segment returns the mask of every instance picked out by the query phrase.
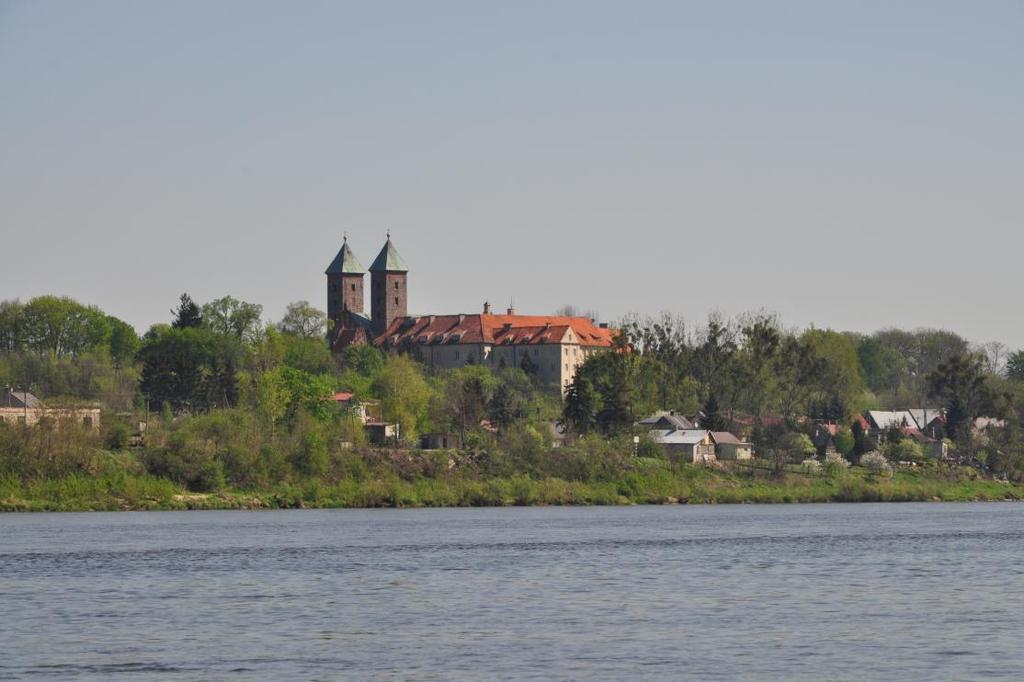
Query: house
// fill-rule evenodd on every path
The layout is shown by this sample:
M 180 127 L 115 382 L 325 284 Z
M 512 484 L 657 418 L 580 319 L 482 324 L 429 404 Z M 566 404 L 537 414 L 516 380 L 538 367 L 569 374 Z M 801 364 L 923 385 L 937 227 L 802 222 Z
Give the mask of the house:
M 504 315 L 492 314 L 488 303 L 483 304 L 483 313 L 409 316 L 408 311 L 408 269 L 389 236 L 370 268 L 370 316 L 364 314 L 364 270 L 345 239 L 340 250 L 327 268 L 328 316 L 331 328 L 328 334 L 332 351 L 339 352 L 354 344 L 373 344 L 386 351 L 409 353 L 430 367 L 443 369 L 479 364 L 495 369 L 519 367 L 566 392 L 578 367 L 590 354 L 612 346 L 613 330 L 586 317 L 517 315 L 511 306 Z
M 923 432 L 927 433 L 927 427 L 933 422 L 944 414 L 944 410 L 937 408 L 911 408 L 905 411 L 910 413 L 914 420 L 917 428 Z
M 425 450 L 448 449 L 458 449 L 462 448 L 462 438 L 459 434 L 449 433 L 437 432 L 421 435 L 420 447 Z
M 91 407 L 48 407 L 32 393 L 25 391 L 15 391 L 8 387 L 0 395 L 0 423 L 33 425 L 41 423 L 59 424 L 73 422 L 95 430 L 100 428 L 100 409 Z
M 692 430 L 698 428 L 696 423 L 692 420 L 684 416 L 673 411 L 658 411 L 653 414 L 637 422 L 638 426 L 644 427 L 650 430 Z
M 694 464 L 710 464 L 716 462 L 715 445 L 710 431 L 697 429 L 678 430 L 674 429 L 654 429 L 649 431 L 648 435 L 653 442 L 663 447 L 670 458 Z
M 354 414 L 365 424 L 369 418 L 367 409 L 377 401 L 360 401 L 356 400 L 353 393 L 349 392 L 335 392 L 332 396 L 332 400 L 344 409 L 349 410 Z
M 948 454 L 948 445 L 945 440 L 934 438 L 924 433 L 920 429 L 914 428 L 903 429 L 904 436 L 911 439 L 919 445 L 926 456 L 933 459 L 945 459 Z
M 517 315 L 512 307 L 503 315 L 490 313 L 489 305 L 485 303 L 483 313 L 475 314 L 412 316 L 396 318 L 375 343 L 384 350 L 407 352 L 431 368 L 449 369 L 472 364 L 480 364 L 497 370 L 517 367 L 535 375 L 547 384 L 559 386 L 564 394 L 573 380 L 577 369 L 590 354 L 612 347 L 612 330 L 587 318 L 577 317 Z
M 870 436 L 875 437 L 894 427 L 899 429 L 912 428 L 917 428 L 918 424 L 910 410 L 886 411 L 876 410 L 872 410 L 867 412 L 865 416 L 868 424 L 868 432 Z
M 715 446 L 715 453 L 718 460 L 734 461 L 739 460 L 748 460 L 753 458 L 753 447 L 751 443 L 739 440 L 736 436 L 729 432 L 711 432 L 711 439 Z
M 364 428 L 369 442 L 374 445 L 387 445 L 397 443 L 400 433 L 398 424 L 375 420 L 371 420 L 364 423 Z

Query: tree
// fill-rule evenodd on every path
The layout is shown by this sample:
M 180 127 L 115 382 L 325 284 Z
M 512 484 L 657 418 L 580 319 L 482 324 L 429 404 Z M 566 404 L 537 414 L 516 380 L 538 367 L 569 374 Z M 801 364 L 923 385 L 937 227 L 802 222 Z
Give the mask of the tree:
M 992 395 L 988 386 L 982 359 L 976 354 L 962 352 L 953 356 L 946 362 L 939 365 L 927 378 L 930 396 L 942 400 L 947 408 L 946 417 L 946 430 L 952 439 L 957 440 L 961 434 L 992 400 Z
M 230 296 L 226 296 L 202 305 L 202 323 L 215 333 L 234 336 L 248 343 L 253 343 L 259 339 L 262 331 L 261 319 L 262 311 L 261 305 L 237 300 Z
M 568 317 L 581 317 L 588 318 L 595 321 L 600 319 L 598 312 L 595 310 L 585 310 L 571 304 L 567 304 L 558 308 L 554 313 L 555 316 Z
M 1019 350 L 1009 356 L 1007 360 L 1005 373 L 1008 378 L 1015 381 L 1024 381 L 1024 350 Z
M 882 448 L 882 454 L 890 461 L 898 462 L 903 461 L 920 462 L 925 460 L 924 453 L 920 445 L 908 438 L 895 441 L 887 441 Z
M 0 352 L 12 353 L 23 349 L 23 341 L 21 327 L 21 316 L 24 306 L 17 300 L 0 301 Z
M 241 358 L 241 349 L 237 340 L 217 335 L 204 328 L 192 327 L 177 328 L 158 325 L 148 331 L 138 355 L 143 364 L 139 391 L 153 404 L 160 405 L 167 403 L 173 410 L 187 412 L 207 410 L 214 407 L 225 407 L 235 405 L 238 399 L 237 371 Z
M 769 438 L 767 442 L 766 453 L 775 474 L 780 474 L 784 471 L 787 464 L 802 461 L 807 458 L 814 457 L 816 453 L 816 448 L 808 435 L 797 432 L 786 432 L 774 437 Z
M 307 301 L 302 300 L 288 305 L 284 316 L 277 326 L 282 333 L 308 338 L 320 338 L 325 336 L 327 327 L 327 317 L 325 313 L 314 307 Z
M 720 412 L 718 402 L 714 394 L 711 394 L 708 399 L 703 408 L 700 423 L 701 428 L 716 432 L 726 431 L 728 427 L 725 419 Z
M 351 369 L 366 377 L 374 376 L 385 367 L 385 354 L 377 348 L 364 344 L 357 344 L 345 348 L 341 355 L 341 365 L 347 369 Z
M 851 424 L 851 431 L 853 438 L 853 448 L 852 452 L 853 456 L 850 460 L 856 463 L 864 453 L 868 452 L 871 448 L 867 434 L 864 429 L 862 424 L 858 419 Z
M 444 385 L 440 399 L 440 414 L 464 436 L 469 430 L 478 429 L 497 386 L 495 378 L 487 368 L 479 365 L 469 365 L 449 371 L 445 376 Z
M 113 316 L 106 316 L 110 329 L 110 337 L 109 346 L 110 354 L 115 366 L 119 368 L 134 359 L 140 345 L 140 338 L 132 326 Z
M 202 326 L 202 312 L 200 308 L 187 293 L 183 293 L 180 297 L 179 305 L 177 309 L 172 309 L 171 312 L 174 317 L 172 323 L 172 327 L 176 329 L 194 328 Z
M 18 329 L 25 349 L 40 354 L 51 353 L 57 357 L 77 356 L 91 349 L 108 346 L 111 332 L 110 325 L 106 315 L 97 308 L 80 304 L 67 297 L 41 296 L 30 301 L 21 308 L 18 323 Z
M 416 441 L 423 417 L 431 395 L 430 388 L 423 376 L 421 366 L 408 356 L 387 356 L 384 366 L 373 380 L 372 393 L 381 400 L 383 417 L 386 421 L 399 424 L 401 439 L 409 444 Z
M 850 429 L 842 428 L 837 430 L 833 437 L 833 441 L 836 449 L 842 456 L 849 459 L 855 448 L 856 442 L 855 437 Z M 858 421 L 857 425 L 860 426 Z
M 595 429 L 597 425 L 597 414 L 599 402 L 599 398 L 590 379 L 578 371 L 575 377 L 567 389 L 563 405 L 562 425 L 576 435 L 586 435 Z

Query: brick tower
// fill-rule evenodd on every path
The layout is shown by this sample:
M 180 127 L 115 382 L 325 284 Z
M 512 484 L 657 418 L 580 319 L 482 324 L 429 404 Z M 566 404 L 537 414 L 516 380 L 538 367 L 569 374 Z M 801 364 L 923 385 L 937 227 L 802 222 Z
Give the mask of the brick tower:
M 335 328 L 340 327 L 346 312 L 362 315 L 364 308 L 364 277 L 365 271 L 347 243 L 347 234 L 340 250 L 326 271 L 328 294 L 327 316 Z
M 392 243 L 389 234 L 386 243 L 370 267 L 371 279 L 371 316 L 374 336 L 379 335 L 384 332 L 395 318 L 407 316 L 407 277 L 408 269 Z

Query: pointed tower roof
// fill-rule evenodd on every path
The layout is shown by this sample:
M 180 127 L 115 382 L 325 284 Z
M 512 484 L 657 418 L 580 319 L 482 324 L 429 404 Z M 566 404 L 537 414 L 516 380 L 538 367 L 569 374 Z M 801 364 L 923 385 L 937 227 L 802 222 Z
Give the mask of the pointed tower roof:
M 370 272 L 408 272 L 408 268 L 396 250 L 390 239 L 389 233 L 387 240 L 384 246 L 370 267 Z
M 325 274 L 364 274 L 365 270 L 353 253 L 347 242 L 347 234 L 344 238 L 343 245 L 338 253 L 325 272 Z

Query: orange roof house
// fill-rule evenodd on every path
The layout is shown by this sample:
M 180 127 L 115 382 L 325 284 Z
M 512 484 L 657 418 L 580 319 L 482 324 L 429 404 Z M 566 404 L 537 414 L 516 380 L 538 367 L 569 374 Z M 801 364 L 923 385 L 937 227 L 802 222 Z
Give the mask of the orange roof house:
M 511 308 L 506 314 L 491 314 L 486 303 L 485 313 L 476 314 L 411 316 L 396 318 L 375 341 L 376 345 L 386 350 L 409 352 L 431 367 L 449 368 L 472 364 L 481 364 L 492 368 L 519 367 L 538 376 L 547 383 L 556 384 L 564 391 L 571 382 L 579 365 L 592 353 L 612 346 L 613 330 L 582 317 L 516 315 Z
M 482 314 L 411 316 L 407 315 L 408 269 L 389 236 L 371 267 L 370 316 L 364 314 L 364 270 L 345 239 L 340 250 L 326 270 L 330 331 L 328 335 L 332 350 L 337 353 L 354 344 L 371 343 L 385 350 L 409 352 L 431 367 L 449 368 L 478 363 L 492 368 L 519 367 L 565 390 L 571 382 L 577 368 L 589 354 L 612 346 L 614 331 L 585 317 L 517 315 L 511 307 L 506 314 L 492 314 L 486 302 Z

